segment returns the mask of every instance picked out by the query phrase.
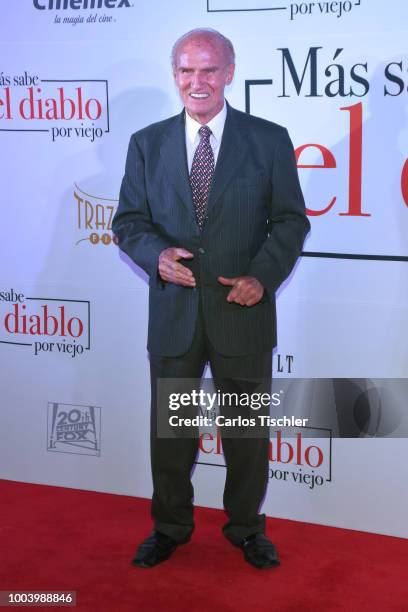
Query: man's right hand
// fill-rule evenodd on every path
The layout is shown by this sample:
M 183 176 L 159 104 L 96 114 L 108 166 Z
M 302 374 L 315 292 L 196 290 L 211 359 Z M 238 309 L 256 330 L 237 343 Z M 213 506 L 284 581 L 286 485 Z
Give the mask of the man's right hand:
M 187 287 L 195 287 L 196 285 L 195 279 L 193 274 L 190 269 L 177 262 L 181 259 L 191 259 L 195 256 L 190 252 L 183 248 L 172 247 L 163 250 L 160 254 L 159 257 L 158 269 L 160 277 L 166 282 L 170 282 Z

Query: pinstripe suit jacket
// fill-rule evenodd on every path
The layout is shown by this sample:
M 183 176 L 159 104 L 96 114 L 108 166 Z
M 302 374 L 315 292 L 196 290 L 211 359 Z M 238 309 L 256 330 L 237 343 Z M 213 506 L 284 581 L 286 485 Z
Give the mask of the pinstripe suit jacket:
M 298 178 L 293 147 L 286 129 L 276 124 L 236 110 L 228 105 L 226 121 L 207 208 L 207 215 L 202 232 L 197 227 L 187 166 L 184 113 L 146 127 L 131 136 L 118 207 L 112 226 L 120 247 L 137 264 L 149 274 L 149 315 L 148 350 L 164 357 L 184 354 L 190 346 L 195 329 L 200 290 L 207 332 L 216 350 L 225 355 L 237 356 L 272 349 L 276 344 L 275 291 L 290 273 L 301 251 L 304 239 L 310 227 Z M 165 247 L 185 247 L 194 254 L 194 259 L 180 261 L 195 274 L 197 290 L 162 282 L 157 272 L 159 254 Z M 234 277 L 241 275 L 255 276 L 265 287 L 264 297 L 252 308 L 225 301 L 230 288 L 222 286 L 217 280 L 217 276 Z

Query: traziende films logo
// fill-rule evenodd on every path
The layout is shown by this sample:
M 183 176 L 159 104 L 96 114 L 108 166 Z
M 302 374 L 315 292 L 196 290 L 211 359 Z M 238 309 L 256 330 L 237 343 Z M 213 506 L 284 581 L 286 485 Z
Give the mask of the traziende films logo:
M 48 402 L 47 451 L 93 455 L 100 456 L 101 407 L 68 404 L 53 402 Z
M 80 236 L 75 245 L 86 241 L 93 245 L 104 245 L 117 244 L 117 238 L 112 233 L 112 220 L 117 207 L 118 200 L 92 195 L 84 191 L 76 184 L 74 184 L 73 196 L 75 208 L 75 218 L 76 228 Z

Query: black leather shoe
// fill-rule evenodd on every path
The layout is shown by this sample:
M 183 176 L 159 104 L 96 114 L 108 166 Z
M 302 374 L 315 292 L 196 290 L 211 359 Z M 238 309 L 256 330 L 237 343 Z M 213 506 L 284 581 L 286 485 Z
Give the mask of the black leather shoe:
M 177 542 L 172 538 L 155 530 L 146 540 L 141 543 L 132 562 L 133 565 L 144 568 L 150 568 L 168 559 L 176 549 L 179 544 L 185 543 L 190 539 L 188 538 L 182 542 Z
M 272 542 L 262 533 L 257 533 L 243 539 L 238 546 L 243 550 L 245 559 L 249 563 L 259 569 L 270 568 L 280 564 L 276 548 Z

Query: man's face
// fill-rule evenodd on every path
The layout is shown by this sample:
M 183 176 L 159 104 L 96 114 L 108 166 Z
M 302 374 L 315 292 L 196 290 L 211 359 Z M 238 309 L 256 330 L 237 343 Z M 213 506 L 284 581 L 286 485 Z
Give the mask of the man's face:
M 189 115 L 201 124 L 207 123 L 223 108 L 225 86 L 231 83 L 234 72 L 234 64 L 229 63 L 222 45 L 217 41 L 209 37 L 201 36 L 190 38 L 179 48 L 176 59 L 176 64 L 173 68 L 174 77 L 183 103 Z

